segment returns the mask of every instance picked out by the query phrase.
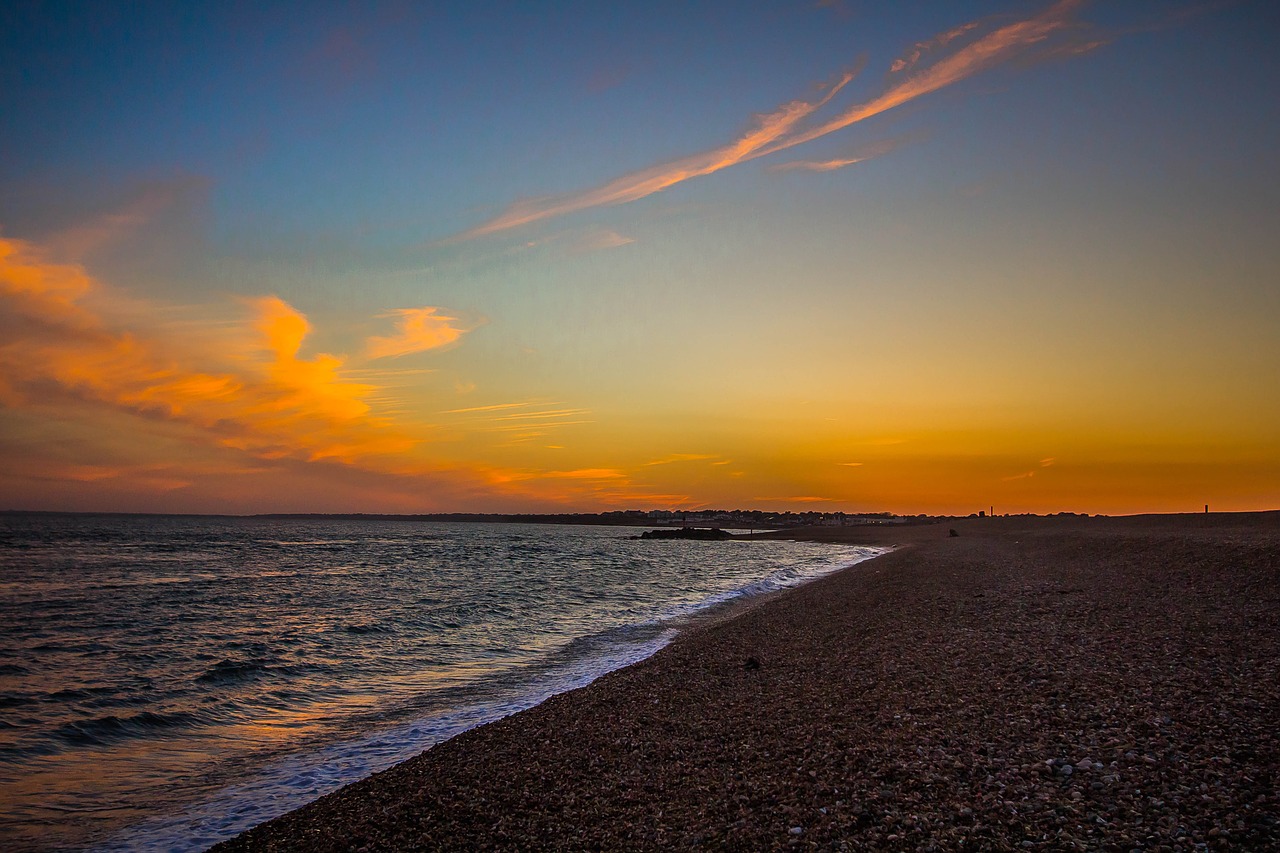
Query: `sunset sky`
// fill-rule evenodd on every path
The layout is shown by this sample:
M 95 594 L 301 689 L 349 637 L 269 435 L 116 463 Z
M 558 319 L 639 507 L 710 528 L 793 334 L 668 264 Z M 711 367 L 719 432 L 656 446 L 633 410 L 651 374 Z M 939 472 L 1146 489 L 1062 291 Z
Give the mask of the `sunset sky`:
M 19 3 L 0 7 L 0 509 L 226 512 L 548 511 L 706 507 L 915 513 L 1196 511 L 1280 509 L 1280 14 L 1271 2 L 1004 0 L 1000 2 L 555 3 Z

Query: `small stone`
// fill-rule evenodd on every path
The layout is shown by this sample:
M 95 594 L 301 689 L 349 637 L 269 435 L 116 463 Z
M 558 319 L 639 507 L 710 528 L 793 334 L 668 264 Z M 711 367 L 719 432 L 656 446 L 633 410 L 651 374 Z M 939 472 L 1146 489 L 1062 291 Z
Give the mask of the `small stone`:
M 1072 775 L 1074 769 L 1071 765 L 1067 764 L 1062 766 L 1058 769 L 1058 773 L 1064 776 L 1068 776 Z
M 789 833 L 794 836 L 798 836 L 802 835 L 804 831 L 803 827 L 799 826 L 795 826 L 790 828 Z

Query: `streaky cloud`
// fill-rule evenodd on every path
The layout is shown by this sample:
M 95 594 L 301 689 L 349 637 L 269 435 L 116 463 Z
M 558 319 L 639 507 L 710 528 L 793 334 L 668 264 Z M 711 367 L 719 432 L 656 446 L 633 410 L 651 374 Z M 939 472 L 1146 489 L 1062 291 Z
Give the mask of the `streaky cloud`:
M 440 412 L 440 414 L 467 414 L 481 412 L 486 412 L 533 406 L 559 405 L 559 403 L 547 402 L 526 401 L 522 402 L 505 403 L 448 410 Z
M 789 136 L 758 152 L 754 156 L 763 156 L 817 139 L 961 81 L 1026 53 L 1028 49 L 1042 44 L 1053 35 L 1072 27 L 1071 14 L 1082 5 L 1082 0 L 1060 0 L 1035 17 L 1000 27 L 914 73 L 908 75 L 875 98 L 851 108 L 831 120 L 810 129 Z
M 917 138 L 920 134 L 911 134 L 883 140 L 862 146 L 844 156 L 825 160 L 806 160 L 790 161 L 772 166 L 769 170 L 778 172 L 797 171 L 829 172 L 888 154 L 910 141 Z
M 908 54 L 896 60 L 891 64 L 890 72 L 896 74 L 910 69 L 916 65 L 926 53 L 944 47 L 952 41 L 964 35 L 981 24 L 977 21 L 972 21 L 961 25 L 939 34 L 930 39 L 916 43 Z
M 675 453 L 644 463 L 645 466 L 658 466 L 685 462 L 714 460 L 720 458 L 714 455 L 706 454 Z
M 594 207 L 614 205 L 641 199 L 692 178 L 709 174 L 751 158 L 767 146 L 786 136 L 801 122 L 830 101 L 854 78 L 856 72 L 851 71 L 841 75 L 817 101 L 795 100 L 784 104 L 772 112 L 759 115 L 750 130 L 729 144 L 625 175 L 592 189 L 566 195 L 533 199 L 514 204 L 497 217 L 445 242 L 458 242 Z
M 848 109 L 825 122 L 806 127 L 806 123 L 848 85 L 861 68 L 841 75 L 818 100 L 794 100 L 758 117 L 749 131 L 726 145 L 626 174 L 589 190 L 516 202 L 495 218 L 436 245 L 460 242 L 584 210 L 636 201 L 683 182 L 818 139 L 956 83 L 1039 48 L 1047 55 L 1072 55 L 1088 51 L 1102 42 L 1081 39 L 1069 45 L 1045 46 L 1046 41 L 1075 27 L 1071 17 L 1084 0 L 1059 0 L 1036 16 L 999 27 L 927 65 L 923 59 L 935 50 L 952 44 L 981 26 L 981 21 L 967 22 L 917 45 L 912 52 L 892 65 L 897 80 L 876 97 Z M 850 162 L 818 161 L 791 167 L 796 169 L 829 170 L 857 163 L 857 158 L 845 158 Z
M 852 165 L 863 162 L 870 158 L 864 157 L 856 157 L 852 158 L 824 160 L 820 161 L 792 161 L 771 167 L 773 171 L 792 171 L 796 170 L 822 172 L 834 171 Z

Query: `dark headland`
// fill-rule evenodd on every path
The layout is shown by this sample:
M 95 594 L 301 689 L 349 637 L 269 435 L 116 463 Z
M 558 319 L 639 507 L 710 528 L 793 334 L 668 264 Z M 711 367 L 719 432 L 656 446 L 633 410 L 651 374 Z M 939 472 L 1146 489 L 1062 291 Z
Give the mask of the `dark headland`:
M 654 657 L 504 720 L 474 730 L 218 846 L 217 850 L 640 849 L 1166 850 L 1280 848 L 1280 513 L 1108 518 L 983 518 L 916 526 L 825 528 L 772 535 L 903 546 L 892 553 L 772 598 L 726 619 L 691 629 Z

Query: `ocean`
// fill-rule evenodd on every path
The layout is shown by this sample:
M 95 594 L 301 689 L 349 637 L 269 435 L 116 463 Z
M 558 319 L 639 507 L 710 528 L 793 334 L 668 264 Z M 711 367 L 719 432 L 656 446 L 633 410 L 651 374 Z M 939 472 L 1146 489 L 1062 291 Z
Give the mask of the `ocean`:
M 683 620 L 719 604 L 803 582 L 879 554 L 884 549 L 777 541 L 638 541 L 640 529 L 616 527 L 208 517 L 0 515 L 0 849 L 199 850 L 415 754 L 468 728 L 506 716 L 654 653 L 671 640 Z

